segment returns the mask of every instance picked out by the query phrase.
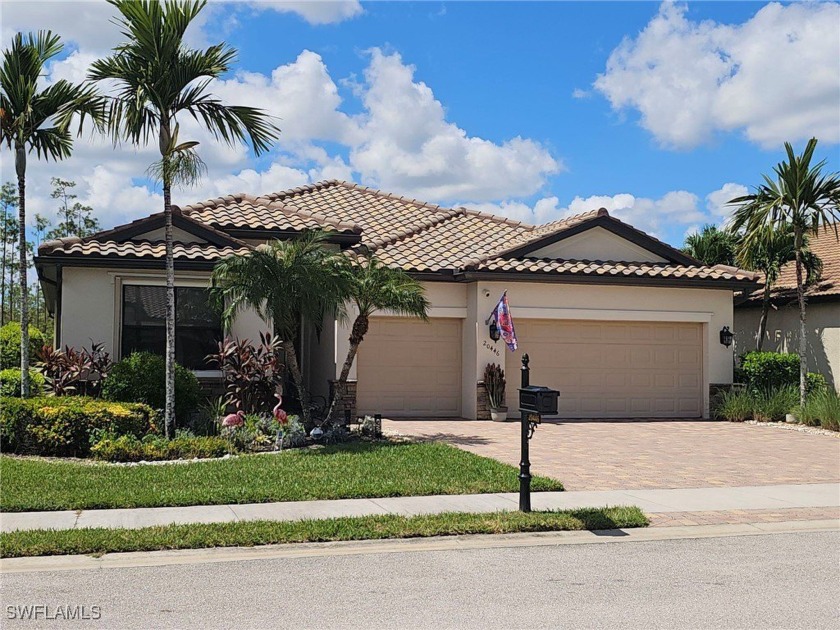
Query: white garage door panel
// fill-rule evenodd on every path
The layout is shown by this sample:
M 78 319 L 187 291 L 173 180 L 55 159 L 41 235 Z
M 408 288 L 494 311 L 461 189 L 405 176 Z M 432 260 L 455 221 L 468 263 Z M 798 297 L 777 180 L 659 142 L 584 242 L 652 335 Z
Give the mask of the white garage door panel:
M 702 415 L 702 325 L 697 323 L 521 320 L 516 321 L 520 349 L 515 353 L 507 353 L 506 366 L 509 376 L 508 407 L 515 412 L 518 406 L 517 391 L 522 352 L 527 352 L 531 359 L 531 382 L 560 390 L 559 415 L 565 417 L 697 417 Z
M 359 349 L 357 369 L 357 407 L 360 414 L 380 413 L 393 417 L 459 417 L 461 413 L 461 319 L 435 318 L 428 323 L 397 318 L 372 318 L 369 331 Z

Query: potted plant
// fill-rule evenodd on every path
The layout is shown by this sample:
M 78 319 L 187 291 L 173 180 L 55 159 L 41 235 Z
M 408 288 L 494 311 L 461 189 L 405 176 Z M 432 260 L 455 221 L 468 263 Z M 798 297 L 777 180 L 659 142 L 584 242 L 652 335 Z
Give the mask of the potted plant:
M 484 384 L 486 391 L 492 420 L 497 422 L 506 421 L 507 417 L 507 408 L 505 405 L 505 377 L 504 372 L 500 366 L 491 362 L 486 366 L 484 374 Z

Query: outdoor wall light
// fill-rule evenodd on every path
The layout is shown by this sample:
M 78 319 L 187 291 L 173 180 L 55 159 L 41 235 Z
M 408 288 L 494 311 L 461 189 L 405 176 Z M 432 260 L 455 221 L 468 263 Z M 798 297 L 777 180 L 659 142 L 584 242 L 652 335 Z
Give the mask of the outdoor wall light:
M 730 330 L 728 326 L 724 326 L 720 333 L 720 343 L 727 348 L 731 346 L 734 336 Z
M 492 320 L 489 325 L 489 336 L 494 342 L 500 340 L 501 334 L 495 320 Z

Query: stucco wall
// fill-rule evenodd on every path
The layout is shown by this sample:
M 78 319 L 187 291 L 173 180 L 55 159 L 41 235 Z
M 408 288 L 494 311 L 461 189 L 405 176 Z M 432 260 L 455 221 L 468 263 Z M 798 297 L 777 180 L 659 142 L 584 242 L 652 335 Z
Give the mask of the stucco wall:
M 809 371 L 822 373 L 829 383 L 840 391 L 840 302 L 808 303 L 806 313 L 807 345 L 807 358 Z M 768 316 L 767 332 L 762 349 L 783 352 L 797 352 L 799 340 L 799 312 L 796 303 L 776 309 L 771 309 Z M 760 307 L 735 308 L 735 328 L 737 353 L 755 349 L 755 341 L 761 311 Z
M 112 357 L 119 358 L 120 338 L 120 321 L 121 287 L 125 284 L 165 285 L 165 277 L 162 272 L 99 268 L 69 268 L 63 268 L 60 344 L 78 348 L 90 346 L 91 341 L 103 343 Z M 231 326 L 229 335 L 258 342 L 259 332 L 270 331 L 270 324 L 265 323 L 253 310 L 249 309 L 241 312 Z M 196 272 L 176 272 L 176 286 L 209 287 L 209 274 Z
M 531 253 L 528 257 L 539 258 L 560 258 L 574 260 L 602 260 L 648 262 L 664 262 L 665 259 L 601 227 L 595 227 L 544 247 Z

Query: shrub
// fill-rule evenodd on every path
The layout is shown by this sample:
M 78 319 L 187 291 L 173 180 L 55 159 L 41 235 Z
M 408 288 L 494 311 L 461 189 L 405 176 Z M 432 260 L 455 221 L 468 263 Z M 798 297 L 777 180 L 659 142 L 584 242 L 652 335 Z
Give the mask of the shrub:
M 135 352 L 114 365 L 102 387 L 102 395 L 106 400 L 144 403 L 156 409 L 163 409 L 165 405 L 165 362 L 163 357 L 146 352 Z M 175 375 L 175 414 L 178 421 L 186 423 L 197 407 L 200 397 L 200 388 L 197 378 L 189 369 L 176 364 Z
M 217 365 L 223 372 L 227 402 L 236 408 L 248 413 L 257 413 L 268 411 L 275 403 L 275 394 L 282 384 L 284 376 L 284 367 L 282 362 L 281 341 L 267 333 L 260 333 L 260 343 L 255 346 L 248 340 L 231 339 L 227 338 L 218 344 L 218 352 L 207 356 L 208 363 Z
M 749 389 L 733 390 L 720 394 L 717 398 L 713 411 L 715 417 L 732 421 L 741 421 L 753 419 L 761 422 L 778 421 L 783 421 L 786 415 L 796 409 L 799 398 L 798 386 L 790 385 L 774 389 L 756 390 Z
M 717 397 L 715 406 L 713 410 L 713 415 L 717 418 L 724 419 L 730 421 L 744 421 L 752 418 L 754 403 L 754 394 L 750 391 L 746 389 L 733 389 L 722 393 Z
M 9 368 L 0 371 L 0 396 L 6 397 L 8 396 L 21 397 L 21 370 L 18 368 Z M 30 370 L 30 397 L 40 396 L 43 392 L 45 380 L 42 374 L 34 370 Z
M 752 351 L 742 355 L 736 378 L 743 382 L 751 389 L 761 392 L 792 386 L 798 387 L 800 382 L 799 369 L 799 356 L 794 353 L 785 353 Z M 809 372 L 806 376 L 806 393 L 826 387 L 826 379 L 820 374 Z
M 107 431 L 116 435 L 132 435 L 138 437 L 157 430 L 158 417 L 155 411 L 147 405 L 134 403 L 111 403 L 83 397 L 42 397 L 29 399 L 11 398 L 0 398 L 0 446 L 3 450 L 17 453 L 50 456 L 85 456 L 90 452 L 91 440 L 100 432 Z
M 792 353 L 784 353 L 751 351 L 741 356 L 740 368 L 743 380 L 753 390 L 767 390 L 789 385 L 799 384 L 799 356 Z
M 90 350 L 84 348 L 79 351 L 71 347 L 65 346 L 64 350 L 56 350 L 46 344 L 40 351 L 37 366 L 44 374 L 52 393 L 58 396 L 74 394 L 98 397 L 101 393 L 101 388 L 113 364 L 109 354 L 101 343 L 92 343 Z
M 799 392 L 798 387 L 789 385 L 775 389 L 760 391 L 754 393 L 753 419 L 763 422 L 778 421 L 783 421 L 786 415 L 795 409 L 799 400 Z
M 21 359 L 20 349 L 21 337 L 21 328 L 19 322 L 11 322 L 0 328 L 0 369 L 20 367 Z M 46 341 L 44 334 L 39 330 L 33 326 L 29 326 L 29 333 L 30 337 L 29 348 L 30 363 L 34 365 L 37 360 L 37 354 L 44 345 Z
M 840 431 L 840 394 L 836 391 L 827 387 L 810 394 L 806 400 L 805 406 L 798 411 L 800 421 L 807 425 L 818 426 L 831 430 Z
M 223 438 L 211 436 L 195 436 L 188 433 L 179 432 L 172 440 L 157 436 L 149 436 L 141 440 L 132 435 L 120 435 L 106 434 L 91 447 L 91 453 L 94 458 L 107 461 L 134 462 L 143 461 L 158 461 L 184 459 L 201 459 L 221 457 L 231 451 L 229 442 Z

